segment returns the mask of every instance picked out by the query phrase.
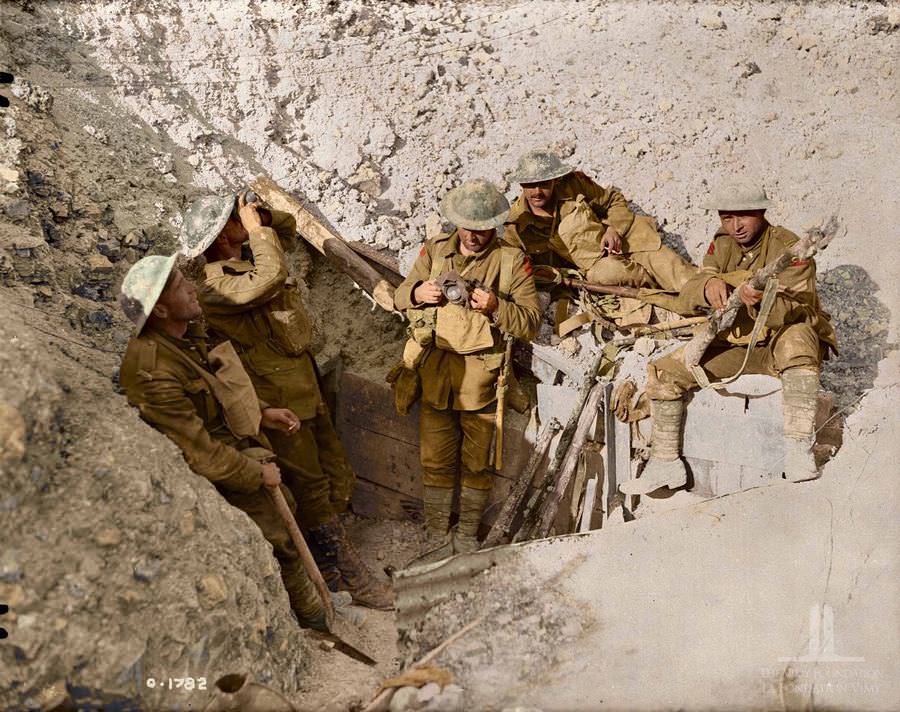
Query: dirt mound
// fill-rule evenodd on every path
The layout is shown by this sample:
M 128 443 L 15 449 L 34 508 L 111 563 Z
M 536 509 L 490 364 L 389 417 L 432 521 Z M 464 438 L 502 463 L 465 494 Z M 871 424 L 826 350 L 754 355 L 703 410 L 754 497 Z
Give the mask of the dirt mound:
M 0 367 L 5 375 L 0 386 L 0 454 L 5 488 L 0 513 L 5 534 L 0 571 L 0 599 L 10 605 L 10 638 L 0 651 L 0 707 L 48 706 L 68 691 L 75 700 L 133 700 L 154 708 L 192 699 L 192 694 L 149 687 L 148 679 L 205 678 L 209 689 L 220 674 L 253 669 L 288 693 L 297 691 L 307 658 L 307 644 L 293 618 L 271 550 L 247 516 L 228 505 L 208 483 L 190 472 L 174 444 L 139 421 L 137 413 L 112 393 L 110 380 L 91 371 L 110 372 L 118 358 L 67 338 L 45 335 L 61 329 L 58 321 L 18 308 L 3 296 L 0 300 L 6 318 L 0 328 Z

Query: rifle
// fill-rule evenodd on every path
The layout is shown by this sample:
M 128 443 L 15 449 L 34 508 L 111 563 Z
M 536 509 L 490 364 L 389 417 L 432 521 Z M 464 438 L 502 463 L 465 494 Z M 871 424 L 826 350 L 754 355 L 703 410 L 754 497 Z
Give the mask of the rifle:
M 498 472 L 503 469 L 503 443 L 506 395 L 508 388 L 509 377 L 511 372 L 512 348 L 515 338 L 511 335 L 506 333 L 505 338 L 506 345 L 503 364 L 497 382 L 497 406 L 495 426 L 495 450 L 494 454 L 495 468 Z

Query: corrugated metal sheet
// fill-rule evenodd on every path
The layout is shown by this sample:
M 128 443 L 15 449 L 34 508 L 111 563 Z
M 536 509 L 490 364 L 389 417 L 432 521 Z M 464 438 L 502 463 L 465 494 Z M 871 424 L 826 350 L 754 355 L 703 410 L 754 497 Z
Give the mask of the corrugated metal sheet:
M 502 562 L 506 563 L 517 557 L 524 544 L 497 547 L 469 554 L 458 555 L 437 563 L 427 564 L 399 571 L 394 574 L 393 583 L 396 596 L 396 617 L 398 629 L 404 630 L 413 626 L 432 608 L 458 594 L 469 590 L 471 580 L 482 572 Z

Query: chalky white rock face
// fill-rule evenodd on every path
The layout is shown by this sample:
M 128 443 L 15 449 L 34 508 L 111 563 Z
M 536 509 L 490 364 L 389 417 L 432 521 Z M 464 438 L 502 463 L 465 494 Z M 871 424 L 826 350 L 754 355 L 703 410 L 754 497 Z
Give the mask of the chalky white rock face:
M 868 237 L 897 207 L 897 198 L 884 189 L 898 170 L 889 152 L 897 111 L 892 53 L 897 38 L 888 19 L 878 24 L 879 8 L 733 2 L 714 8 L 659 7 L 655 2 L 601 3 L 440 3 L 409 6 L 348 0 L 328 9 L 322 3 L 189 1 L 178 3 L 117 1 L 91 4 L 60 4 L 56 12 L 117 85 L 109 94 L 192 154 L 193 183 L 213 189 L 232 187 L 262 170 L 314 201 L 345 235 L 398 249 L 422 239 L 424 223 L 445 191 L 465 179 L 480 176 L 501 181 L 525 150 L 548 146 L 605 183 L 617 183 L 637 205 L 659 217 L 694 257 L 701 255 L 713 225 L 699 205 L 719 183 L 743 172 L 762 181 L 776 204 L 773 218 L 795 228 L 838 209 L 851 236 Z M 825 266 L 859 256 L 854 239 L 833 247 Z M 886 267 L 869 265 L 878 284 L 889 287 Z

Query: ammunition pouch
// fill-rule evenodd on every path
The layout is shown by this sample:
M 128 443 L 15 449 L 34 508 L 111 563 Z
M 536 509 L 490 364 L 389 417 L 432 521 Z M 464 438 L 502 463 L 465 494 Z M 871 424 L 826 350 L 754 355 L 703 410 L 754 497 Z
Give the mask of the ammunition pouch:
M 301 355 L 308 348 L 312 338 L 312 326 L 296 282 L 293 277 L 288 277 L 285 282 L 285 288 L 275 297 L 268 302 L 263 312 L 272 342 L 277 345 L 279 351 L 289 356 Z
M 407 330 L 409 337 L 421 346 L 426 347 L 433 344 L 437 309 L 433 307 L 427 308 L 418 308 L 408 309 L 406 313 L 409 323 Z

